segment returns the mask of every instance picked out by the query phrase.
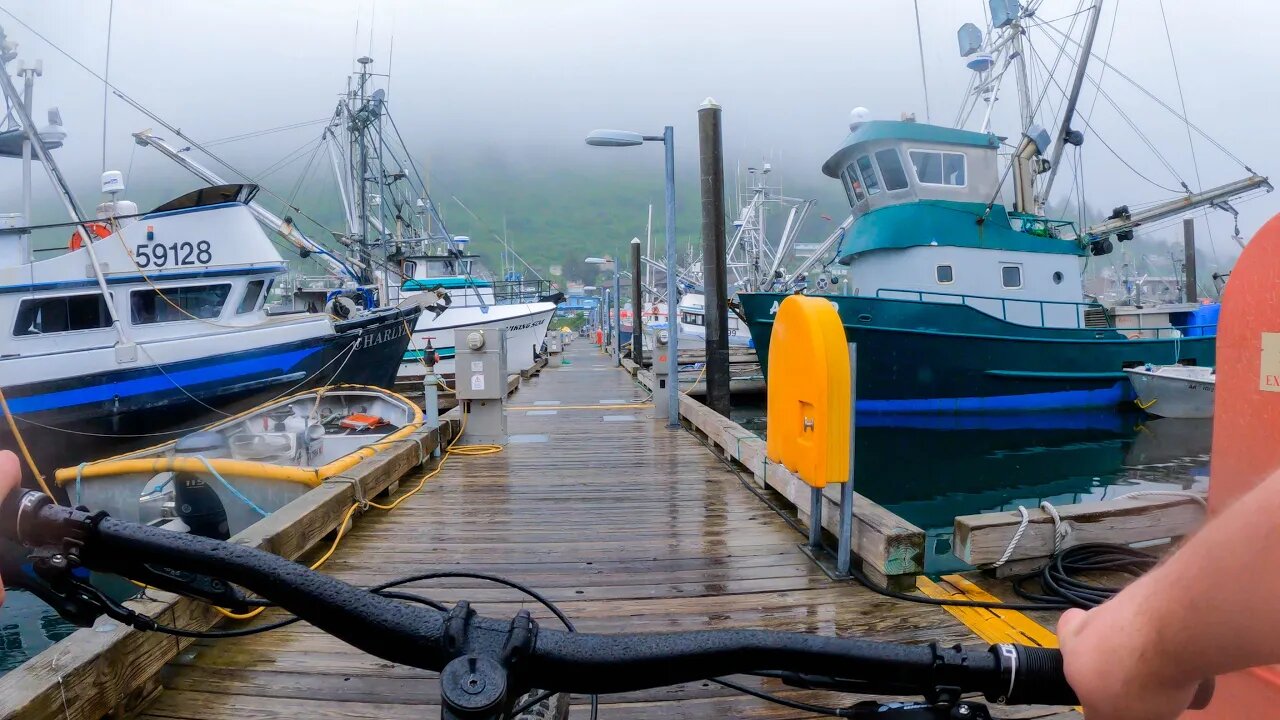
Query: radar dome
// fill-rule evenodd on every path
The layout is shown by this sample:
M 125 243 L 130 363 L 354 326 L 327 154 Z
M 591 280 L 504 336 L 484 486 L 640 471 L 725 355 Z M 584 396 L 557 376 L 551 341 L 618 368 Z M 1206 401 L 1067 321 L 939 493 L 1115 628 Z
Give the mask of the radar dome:
M 850 128 L 853 129 L 858 125 L 871 119 L 871 113 L 867 108 L 860 106 L 854 108 L 850 114 Z

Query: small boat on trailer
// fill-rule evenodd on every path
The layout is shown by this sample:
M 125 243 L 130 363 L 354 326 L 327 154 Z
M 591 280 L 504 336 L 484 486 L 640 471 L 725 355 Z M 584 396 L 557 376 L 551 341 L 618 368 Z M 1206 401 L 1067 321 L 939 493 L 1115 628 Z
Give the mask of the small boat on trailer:
M 117 518 L 220 539 L 229 538 L 324 482 L 418 430 L 423 422 L 422 411 L 407 398 L 376 387 L 347 385 L 322 388 L 273 401 L 173 441 L 130 453 L 57 471 L 56 480 L 73 504 L 106 511 Z
M 1159 366 L 1148 364 L 1141 367 L 1125 369 L 1137 398 L 1135 402 L 1149 414 L 1167 418 L 1212 418 L 1213 414 L 1216 384 L 1216 368 L 1181 365 L 1167 365 Z

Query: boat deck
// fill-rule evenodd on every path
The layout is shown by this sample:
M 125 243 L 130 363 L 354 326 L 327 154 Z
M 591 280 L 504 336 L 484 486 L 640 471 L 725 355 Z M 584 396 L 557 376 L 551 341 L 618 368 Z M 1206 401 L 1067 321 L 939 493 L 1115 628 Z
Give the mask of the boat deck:
M 691 434 L 650 419 L 642 388 L 596 348 L 582 341 L 567 348 L 568 365 L 548 369 L 524 384 L 509 406 L 510 445 L 499 455 L 452 458 L 422 491 L 392 513 L 373 510 L 358 523 L 324 570 L 354 584 L 371 584 L 426 570 L 465 569 L 502 575 L 536 588 L 560 605 L 584 631 L 606 632 L 722 628 L 762 628 L 835 634 L 904 642 L 981 643 L 967 627 L 941 608 L 889 600 L 855 584 L 830 581 L 799 548 L 803 539 L 740 483 L 737 477 Z M 438 690 L 432 673 L 381 661 L 301 623 L 256 637 L 193 643 L 161 675 L 163 689 L 140 713 L 141 718 L 227 720 L 378 718 L 389 720 L 438 717 Z M 808 715 L 703 682 L 601 698 L 601 718 L 794 718 Z M 511 590 L 473 580 L 448 580 L 416 586 L 444 603 L 469 598 L 481 613 L 508 616 L 527 606 L 541 619 L 549 614 Z M 739 681 L 797 701 L 849 702 L 848 697 L 788 688 L 773 681 L 739 677 Z M 1063 708 L 993 708 L 998 718 L 1079 718 Z M 572 717 L 587 718 L 586 698 L 574 696 Z

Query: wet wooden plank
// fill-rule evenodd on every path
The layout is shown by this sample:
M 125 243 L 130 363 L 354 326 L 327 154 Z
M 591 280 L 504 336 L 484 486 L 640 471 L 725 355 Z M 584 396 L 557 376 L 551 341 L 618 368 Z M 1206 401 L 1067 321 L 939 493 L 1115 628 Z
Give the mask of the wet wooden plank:
M 1152 495 L 1058 506 L 1056 511 L 1071 530 L 1071 543 L 1100 542 L 1124 544 L 1179 537 L 1192 533 L 1204 523 L 1205 511 L 1201 504 L 1191 499 L 1165 495 Z M 966 563 L 977 566 L 994 563 L 1002 557 L 1021 522 L 1021 513 L 1014 511 L 962 516 L 955 518 L 954 554 Z M 1054 524 L 1051 516 L 1040 508 L 1028 509 L 1029 522 L 1010 559 L 1023 560 L 1051 556 L 1054 548 Z
M 156 633 L 141 633 L 112 622 L 113 630 L 81 629 L 0 678 L 0 718 L 34 718 L 93 719 L 133 707 L 153 693 L 153 676 L 192 641 Z M 342 515 L 357 496 L 373 497 L 426 457 L 441 435 L 438 430 L 424 430 L 394 447 L 363 461 L 343 475 L 346 479 L 332 479 L 234 537 L 232 541 L 269 550 L 287 557 L 297 557 L 337 527 Z M 170 626 L 201 630 L 214 626 L 221 618 L 206 604 L 166 593 L 150 591 L 151 600 L 133 600 L 127 605 Z M 456 428 L 456 418 L 442 426 L 448 438 Z
M 750 628 L 856 636 L 896 642 L 977 642 L 967 628 L 937 607 L 892 601 L 854 584 L 830 581 L 798 548 L 803 539 L 740 483 L 736 475 L 685 430 L 670 431 L 637 407 L 635 422 L 604 422 L 604 416 L 628 411 L 595 405 L 642 400 L 648 392 L 593 347 L 573 345 L 565 351 L 572 364 L 547 368 L 520 386 L 520 405 L 557 402 L 566 409 L 551 417 L 509 413 L 510 433 L 546 435 L 547 443 L 512 443 L 500 455 L 450 458 L 443 471 L 394 512 L 370 514 L 354 528 L 325 570 L 347 581 L 370 585 L 418 572 L 458 569 L 490 572 L 521 581 L 549 595 L 586 632 L 607 632 Z M 374 658 L 302 622 L 271 633 L 232 640 L 198 641 L 176 656 L 160 676 L 165 689 L 141 715 L 152 719 L 417 718 L 438 716 L 436 674 Z M 808 717 L 802 713 L 734 693 L 707 682 L 605 697 L 602 718 Z M 410 590 L 448 603 L 469 598 L 479 612 L 503 618 L 525 607 L 550 628 L 556 624 L 548 612 L 520 595 L 477 580 L 451 578 L 411 583 Z M 851 698 L 785 688 L 772 681 L 750 678 L 745 683 L 794 699 L 847 705 Z M 997 717 L 1051 718 L 1052 710 L 1000 709 Z M 586 717 L 585 698 L 574 697 L 573 717 Z M 280 611 L 270 611 L 254 622 L 270 622 Z

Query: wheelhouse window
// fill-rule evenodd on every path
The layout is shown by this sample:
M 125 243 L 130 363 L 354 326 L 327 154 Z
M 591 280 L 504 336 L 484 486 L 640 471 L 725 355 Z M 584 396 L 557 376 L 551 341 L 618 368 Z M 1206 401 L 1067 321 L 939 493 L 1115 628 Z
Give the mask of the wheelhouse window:
M 954 282 L 954 278 L 953 267 L 948 264 L 941 264 L 936 266 L 936 281 L 940 284 L 950 284 Z
M 851 201 L 854 204 L 865 200 L 865 192 L 860 178 L 854 164 L 849 164 L 844 173 L 848 184 L 848 188 L 852 190 L 853 197 Z
M 1007 289 L 1017 289 L 1022 287 L 1022 269 L 1020 265 L 1002 265 L 1001 270 L 1002 286 Z
M 237 309 L 237 314 L 247 314 L 257 309 L 265 284 L 265 280 L 254 280 L 247 284 L 245 292 Z
M 875 158 L 879 167 L 880 175 L 884 182 L 885 189 L 891 191 L 904 189 L 908 187 L 908 179 L 896 149 L 886 148 L 875 153 Z
M 141 325 L 199 319 L 211 319 L 219 316 L 233 286 L 229 284 L 205 285 L 136 290 L 130 294 L 131 322 L 136 325 Z
M 417 261 L 405 260 L 402 264 L 402 271 L 405 279 L 411 279 L 416 277 L 417 265 Z
M 966 185 L 966 156 L 962 153 L 921 150 L 910 150 L 909 155 L 919 182 L 923 184 L 961 187 Z
M 844 187 L 849 203 L 851 207 L 857 204 L 858 201 L 852 190 L 852 186 L 847 171 L 842 171 L 840 174 L 840 178 Z
M 686 324 L 698 326 L 704 325 L 704 315 L 700 313 L 682 313 L 681 320 Z
M 111 326 L 110 316 L 106 302 L 100 293 L 25 299 L 20 303 L 13 334 L 17 336 L 30 336 L 107 328 Z
M 870 156 L 863 155 L 856 159 L 856 165 L 865 184 L 865 188 L 867 196 L 872 196 L 879 193 L 881 188 L 878 176 L 877 176 Z

